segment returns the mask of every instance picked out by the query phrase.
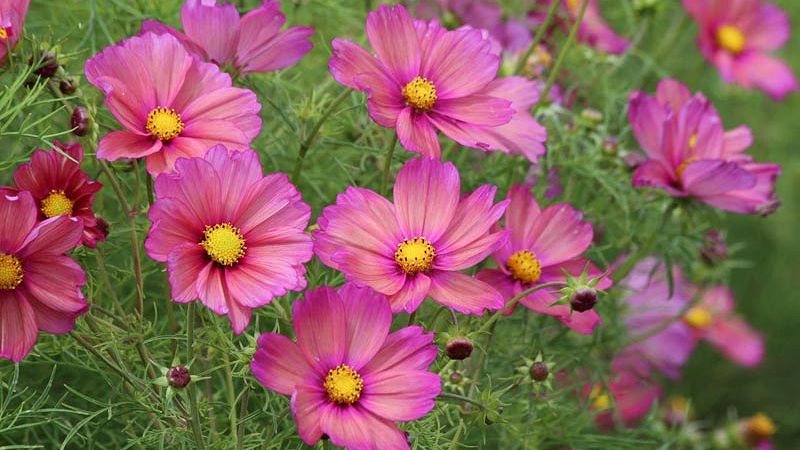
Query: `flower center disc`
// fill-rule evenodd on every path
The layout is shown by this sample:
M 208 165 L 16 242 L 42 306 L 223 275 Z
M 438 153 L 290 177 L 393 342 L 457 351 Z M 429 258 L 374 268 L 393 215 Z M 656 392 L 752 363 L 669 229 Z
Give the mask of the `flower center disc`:
M 526 250 L 521 250 L 511 255 L 506 264 L 509 271 L 511 271 L 513 277 L 522 282 L 528 284 L 536 282 L 541 276 L 541 264 L 538 260 L 533 252 Z
M 738 27 L 731 25 L 723 25 L 718 28 L 716 32 L 716 38 L 719 46 L 729 52 L 736 55 L 743 51 L 746 43 L 746 39 L 744 33 Z
M 50 218 L 62 215 L 71 215 L 73 210 L 73 203 L 65 194 L 63 190 L 51 190 L 50 194 L 41 202 L 41 212 L 48 218 Z
M 675 171 L 676 175 L 680 178 L 683 174 L 689 165 L 699 160 L 698 156 L 693 156 L 686 159 L 677 167 Z M 692 148 L 691 143 L 690 144 L 690 148 Z
M 712 317 L 710 313 L 706 308 L 699 306 L 694 306 L 685 315 L 683 319 L 686 324 L 695 329 L 702 330 L 708 328 L 712 321 Z
M 222 223 L 212 226 L 206 226 L 204 233 L 204 238 L 200 244 L 212 260 L 224 266 L 232 266 L 238 262 L 245 254 L 246 247 L 244 239 L 239 229 L 233 226 L 229 223 Z
M 0 290 L 11 290 L 16 288 L 22 281 L 24 276 L 24 272 L 21 261 L 16 257 L 12 255 L 0 254 Z
M 0 40 L 4 40 L 8 39 L 11 34 L 11 27 L 0 27 Z
M 417 76 L 403 87 L 402 92 L 408 106 L 412 107 L 418 111 L 429 111 L 433 106 L 437 99 L 436 89 L 433 83 L 426 78 Z
M 414 274 L 431 270 L 435 256 L 435 249 L 427 240 L 421 237 L 405 240 L 398 244 L 394 257 L 396 262 L 406 274 Z
M 609 409 L 611 405 L 611 401 L 609 396 L 599 385 L 595 385 L 592 389 L 589 396 L 591 403 L 592 408 L 597 411 L 603 411 Z
M 148 114 L 146 127 L 152 136 L 160 140 L 165 141 L 173 139 L 179 136 L 184 129 L 184 125 L 179 114 L 173 109 L 169 109 L 162 107 L 157 107 Z
M 329 370 L 328 374 L 325 378 L 323 385 L 330 400 L 338 404 L 350 405 L 354 403 L 359 399 L 364 388 L 363 378 L 353 369 L 346 365 L 340 365 L 333 369 Z

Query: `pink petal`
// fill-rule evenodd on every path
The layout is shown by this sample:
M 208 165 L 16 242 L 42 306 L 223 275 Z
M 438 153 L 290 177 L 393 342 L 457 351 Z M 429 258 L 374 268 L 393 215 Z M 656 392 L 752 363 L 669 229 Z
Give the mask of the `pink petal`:
M 676 80 L 668 78 L 660 81 L 657 87 L 656 98 L 659 104 L 666 106 L 674 112 L 678 111 L 691 99 L 692 95 L 688 88 L 683 84 Z
M 669 165 L 670 159 L 662 153 L 662 138 L 667 117 L 667 113 L 664 107 L 655 99 L 642 92 L 635 92 L 631 97 L 629 101 L 628 118 L 632 128 L 634 135 L 644 151 L 646 152 L 650 159 L 657 160 Z
M 407 162 L 400 170 L 395 181 L 394 192 L 394 202 L 397 209 L 398 222 L 406 238 L 424 237 L 430 242 L 436 242 L 446 231 L 455 213 L 459 201 L 460 191 L 460 178 L 456 167 L 451 163 L 425 158 L 416 158 Z
M 352 407 L 338 408 L 326 408 L 323 413 L 321 421 L 321 428 L 330 438 L 332 443 L 338 446 L 361 450 L 410 450 L 406 436 L 392 423 L 373 414 L 357 405 Z
M 200 274 L 211 270 L 210 266 L 214 264 L 207 256 L 202 247 L 195 243 L 185 243 L 172 248 L 169 253 L 169 257 L 167 263 L 172 300 L 181 303 L 186 303 L 198 299 L 199 295 L 197 288 L 197 281 Z
M 257 350 L 250 365 L 253 375 L 264 387 L 285 395 L 292 395 L 297 385 L 314 379 L 315 373 L 313 369 L 308 363 L 298 345 L 286 337 L 276 333 L 266 333 L 259 336 Z
M 531 234 L 534 238 L 531 249 L 535 254 L 542 266 L 554 265 L 576 257 L 581 254 L 591 245 L 593 237 L 592 225 L 582 220 L 582 212 L 575 210 L 570 204 L 556 204 L 545 209 L 538 218 L 531 230 Z
M 421 57 L 419 44 L 412 20 L 404 6 L 400 5 L 387 6 L 382 4 L 377 10 L 369 13 L 367 17 L 366 28 L 367 37 L 378 58 L 385 66 L 399 83 L 407 83 L 419 74 Z
M 787 42 L 790 36 L 791 27 L 788 15 L 775 4 L 765 2 L 760 5 L 757 15 L 751 17 L 745 22 L 743 31 L 747 39 L 747 47 L 761 51 L 770 51 L 779 49 Z
M 782 171 L 781 166 L 774 164 L 767 164 L 749 163 L 741 166 L 746 170 L 757 177 L 756 185 L 749 189 L 729 191 L 721 194 L 703 197 L 702 201 L 715 207 L 736 213 L 747 214 L 759 213 L 764 214 L 769 213 L 775 202 L 775 181 Z
M 535 221 L 541 213 L 541 210 L 531 191 L 532 187 L 527 184 L 516 184 L 509 189 L 507 196 L 510 202 L 505 211 L 505 227 L 511 231 L 510 242 L 514 248 L 525 249 L 531 248 L 535 236 L 533 233 Z
M 239 38 L 239 27 L 240 17 L 234 5 L 229 3 L 207 5 L 201 0 L 187 0 L 182 7 L 181 14 L 183 29 L 188 37 L 203 48 L 207 54 L 209 59 L 220 65 L 224 65 L 233 62 L 235 52 Z
M 517 293 L 517 290 L 515 284 L 517 284 L 511 276 L 500 270 L 494 269 L 484 269 L 477 272 L 475 276 L 478 279 L 494 287 L 503 297 L 505 301 L 511 300 Z
M 39 304 L 64 315 L 80 315 L 88 309 L 88 305 L 80 289 L 86 282 L 86 276 L 83 270 L 72 258 L 61 255 L 52 255 L 48 254 L 25 258 L 24 263 L 25 277 L 22 285 L 26 291 L 26 296 L 32 306 Z
M 215 90 L 197 98 L 186 106 L 181 115 L 187 126 L 181 136 L 190 136 L 202 138 L 208 135 L 216 138 L 221 132 L 211 133 L 207 132 L 200 134 L 192 132 L 192 128 L 203 126 L 205 121 L 224 121 L 228 122 L 226 129 L 236 130 L 229 139 L 241 144 L 247 144 L 258 135 L 261 129 L 261 120 L 258 114 L 261 108 L 254 93 L 248 90 L 232 87 Z M 247 137 L 244 141 L 238 136 L 241 132 Z M 215 122 L 216 127 L 220 127 L 221 123 Z
M 425 274 L 419 273 L 413 276 L 407 276 L 404 278 L 405 282 L 397 292 L 388 296 L 389 301 L 393 312 L 405 311 L 411 313 L 416 310 L 428 294 L 430 290 L 431 282 L 430 278 Z
M 684 185 L 686 190 L 693 195 L 701 197 L 714 195 L 734 190 L 753 188 L 757 181 L 756 176 L 748 172 L 735 163 L 718 160 L 699 160 L 688 165 L 682 175 Z
M 331 403 L 328 399 L 322 387 L 321 383 L 312 385 L 308 384 L 297 385 L 291 399 L 291 407 L 297 428 L 298 434 L 305 443 L 309 445 L 314 445 L 323 436 L 323 432 L 321 428 L 321 419 L 325 410 L 332 407 Z
M 14 194 L 4 191 L 0 191 L 0 251 L 9 254 L 15 253 L 25 241 L 37 220 L 38 212 L 35 201 L 29 192 L 24 191 Z
M 388 335 L 381 348 L 361 371 L 364 376 L 392 371 L 421 370 L 427 370 L 437 357 L 437 348 L 433 343 L 433 333 L 425 334 L 425 330 L 419 326 L 408 326 Z
M 175 99 L 172 106 L 176 111 L 181 113 L 184 120 L 183 112 L 190 103 L 197 99 L 218 90 L 232 87 L 232 81 L 230 77 L 227 73 L 220 71 L 216 65 L 203 62 L 197 58 L 186 73 L 185 81 Z
M 63 215 L 48 219 L 36 225 L 31 231 L 19 251 L 19 255 L 22 259 L 35 255 L 52 255 L 54 256 L 61 255 L 77 247 L 80 243 L 83 231 L 83 224 L 81 220 Z
M 753 329 L 742 319 L 732 315 L 718 318 L 706 332 L 705 337 L 710 343 L 716 347 L 727 357 L 736 363 L 746 367 L 755 367 L 761 363 L 764 353 L 764 344 L 762 335 Z
M 663 189 L 673 196 L 682 194 L 681 190 L 676 188 L 677 181 L 673 172 L 663 165 L 665 164 L 656 160 L 649 160 L 637 167 L 632 178 L 632 185 L 635 187 L 655 187 Z
M 155 20 L 147 19 L 142 21 L 139 35 L 143 35 L 147 33 L 154 33 L 158 35 L 169 34 L 175 37 L 186 49 L 190 53 L 199 58 L 205 58 L 205 52 L 202 47 L 201 47 L 192 41 L 184 33 Z
M 155 90 L 155 101 L 157 106 L 167 107 L 171 105 L 181 89 L 188 71 L 194 60 L 178 40 L 173 36 L 168 34 L 160 36 L 150 33 L 140 37 L 130 38 L 128 48 L 141 59 L 144 65 L 149 71 L 152 82 L 149 86 Z M 126 74 L 127 79 L 139 76 L 138 74 Z
M 366 50 L 351 41 L 335 38 L 332 42 L 333 53 L 329 61 L 328 66 L 332 76 L 340 83 L 354 89 L 362 89 L 362 85 L 355 83 L 356 78 L 363 74 L 375 74 L 380 76 L 383 81 L 392 86 L 399 92 L 400 88 L 394 80 L 386 72 L 382 64 Z
M 338 293 L 345 305 L 346 317 L 346 328 L 347 348 L 345 360 L 349 366 L 358 371 L 371 360 L 383 345 L 388 335 L 392 320 L 392 312 L 388 302 L 384 296 L 376 293 L 371 288 L 359 287 L 349 282 L 339 289 Z
M 438 374 L 425 371 L 413 370 L 394 370 L 364 376 L 364 390 L 357 404 L 377 416 L 392 421 L 409 421 L 421 418 L 433 409 L 435 405 L 435 398 L 441 393 L 441 381 Z
M 723 156 L 731 157 L 743 152 L 751 146 L 753 141 L 753 136 L 749 127 L 745 126 L 741 126 L 724 133 Z
M 402 109 L 397 117 L 396 127 L 398 139 L 403 147 L 410 151 L 420 153 L 426 157 L 439 159 L 441 150 L 436 130 L 429 120 L 427 115 L 415 112 L 412 108 L 407 107 Z
M 494 127 L 506 124 L 510 121 L 515 111 L 511 107 L 511 102 L 506 99 L 479 94 L 474 94 L 457 98 L 438 100 L 434 108 L 437 113 L 446 116 L 452 119 L 480 126 Z
M 314 31 L 313 27 L 299 26 L 291 27 L 281 32 L 275 33 L 270 25 L 275 23 L 273 18 L 276 10 L 271 8 L 261 7 L 249 12 L 242 20 L 240 36 L 236 60 L 236 65 L 242 69 L 242 73 L 275 71 L 286 68 L 299 62 L 313 47 L 310 38 Z M 268 26 L 264 25 L 264 21 L 269 21 Z
M 296 301 L 293 306 L 293 314 L 294 328 L 297 341 L 307 360 L 315 362 L 323 371 L 336 367 L 343 362 L 346 355 L 347 330 L 344 303 L 337 293 L 331 287 L 323 287 L 307 292 L 304 299 Z
M 476 29 L 463 29 L 443 33 L 437 38 L 432 40 L 431 47 L 426 51 L 421 70 L 422 75 L 432 81 L 436 88 L 438 100 L 453 99 L 476 93 L 496 77 L 499 66 L 499 57 L 493 53 L 491 41 L 483 36 L 481 31 Z
M 34 311 L 25 299 L 6 291 L 0 291 L 0 358 L 8 359 L 15 363 L 20 362 L 31 350 L 35 344 L 38 336 L 38 330 Z
M 391 296 L 390 301 L 395 309 L 393 296 L 400 292 L 405 283 L 406 277 L 395 261 L 393 256 L 379 254 L 355 248 L 343 248 L 337 251 L 332 248 L 331 267 L 337 268 L 345 273 L 345 278 L 360 285 L 369 286 L 378 292 Z M 335 241 L 321 242 L 317 240 L 319 244 L 335 246 Z M 319 249 L 317 255 L 321 254 Z
M 756 53 L 749 53 L 737 59 L 733 67 L 735 81 L 746 87 L 755 87 L 765 92 L 774 100 L 783 100 L 789 93 L 799 90 L 798 82 L 791 68 L 779 59 Z
M 431 275 L 431 282 L 430 295 L 435 301 L 465 314 L 483 315 L 484 309 L 495 310 L 504 307 L 504 300 L 501 294 L 491 286 L 480 280 L 458 272 L 435 271 Z
M 162 142 L 149 136 L 144 136 L 126 131 L 112 131 L 103 136 L 98 144 L 97 153 L 97 158 L 113 161 L 123 158 L 135 159 L 154 154 L 162 149 Z

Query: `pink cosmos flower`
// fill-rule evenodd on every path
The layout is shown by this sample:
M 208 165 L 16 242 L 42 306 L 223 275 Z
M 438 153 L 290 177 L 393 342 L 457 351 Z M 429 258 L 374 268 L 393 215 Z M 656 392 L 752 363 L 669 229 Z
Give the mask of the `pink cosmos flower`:
M 279 0 L 264 0 L 261 6 L 240 17 L 236 7 L 230 3 L 218 3 L 214 0 L 186 0 L 181 11 L 182 22 L 185 34 L 154 20 L 146 20 L 142 22 L 142 33 L 171 34 L 180 40 L 189 51 L 201 58 L 222 66 L 230 65 L 236 73 L 267 72 L 279 70 L 295 64 L 312 49 L 312 44 L 309 38 L 315 30 L 311 27 L 296 26 L 280 31 L 287 18 L 280 10 Z
M 775 180 L 782 170 L 777 164 L 759 164 L 743 152 L 753 143 L 750 130 L 744 125 L 725 133 L 720 117 L 709 101 L 700 94 L 692 95 L 685 86 L 671 79 L 665 79 L 659 83 L 655 98 L 638 91 L 631 95 L 628 113 L 633 132 L 650 160 L 637 167 L 633 177 L 633 185 L 638 187 L 651 186 L 663 189 L 672 196 L 692 197 L 712 206 L 735 213 L 750 214 L 754 213 L 767 214 L 775 210 L 779 204 L 774 194 Z
M 85 63 L 86 78 L 106 95 L 106 105 L 126 130 L 109 132 L 98 142 L 97 157 L 111 161 L 119 159 L 147 157 L 147 169 L 154 176 L 172 169 L 177 159 L 183 157 L 202 156 L 212 145 L 223 144 L 232 150 L 245 150 L 261 130 L 260 105 L 252 91 L 231 87 L 231 78 L 214 65 L 196 60 L 174 36 L 148 33 L 106 48 Z
M 0 64 L 4 63 L 10 51 L 15 48 L 22 34 L 25 17 L 29 6 L 30 0 L 0 0 Z
M 319 229 L 314 232 L 316 254 L 323 263 L 342 272 L 349 281 L 370 287 L 388 297 L 393 311 L 414 312 L 426 296 L 440 303 L 463 313 L 481 314 L 485 308 L 498 309 L 503 306 L 503 297 L 492 286 L 460 272 L 477 264 L 504 243 L 508 236 L 506 231 L 490 232 L 491 227 L 498 221 L 506 207 L 507 201 L 493 204 L 496 187 L 488 185 L 481 186 L 471 194 L 460 200 L 460 177 L 453 163 L 423 158 L 409 160 L 399 172 L 394 187 L 394 204 L 369 189 L 351 187 L 337 197 L 336 204 L 325 208 L 318 220 Z
M 520 79 L 496 79 L 500 59 L 487 34 L 478 29 L 466 28 L 449 32 L 436 22 L 413 21 L 402 5 L 383 6 L 368 15 L 366 33 L 377 58 L 351 41 L 333 39 L 333 54 L 328 66 L 332 74 L 340 84 L 368 93 L 368 113 L 381 127 L 396 128 L 399 141 L 408 150 L 439 159 L 441 151 L 437 129 L 462 145 L 483 150 L 525 154 L 530 158 L 543 153 L 546 131 L 530 117 L 529 111 L 534 84 Z
M 588 0 L 589 2 L 582 21 L 579 27 L 577 36 L 579 41 L 602 52 L 619 55 L 624 53 L 630 45 L 630 41 L 618 35 L 603 18 L 598 0 Z M 558 20 L 562 29 L 567 32 L 577 19 L 584 0 L 564 0 L 561 4 L 561 9 L 566 16 L 566 20 Z M 535 9 L 528 14 L 528 23 L 534 26 L 540 26 L 544 20 L 552 0 L 537 0 Z
M 85 284 L 85 273 L 77 263 L 65 254 L 80 243 L 83 227 L 80 219 L 61 215 L 39 222 L 36 202 L 30 192 L 23 191 L 18 193 L 0 192 L 0 357 L 18 363 L 29 353 L 35 344 L 40 331 L 55 334 L 66 334 L 74 328 L 76 318 L 86 312 L 88 306 L 79 288 Z
M 254 376 L 266 388 L 291 397 L 291 404 L 300 437 L 309 445 L 314 445 L 324 434 L 336 445 L 357 450 L 404 450 L 410 448 L 405 435 L 393 422 L 418 420 L 432 409 L 441 389 L 440 376 L 428 370 L 438 354 L 431 334 L 425 334 L 421 327 L 409 326 L 390 333 L 392 311 L 385 297 L 369 289 L 347 284 L 337 291 L 327 286 L 307 292 L 304 300 L 299 300 L 293 304 L 293 322 L 297 342 L 275 333 L 261 334 L 251 367 Z
M 698 45 L 705 58 L 716 66 L 724 80 L 748 88 L 758 88 L 776 100 L 782 100 L 788 93 L 798 90 L 798 82 L 790 67 L 780 60 L 770 56 L 770 52 L 777 50 L 788 41 L 790 33 L 789 17 L 777 5 L 759 0 L 683 0 L 683 5 L 690 15 L 697 21 L 699 29 Z
M 577 277 L 588 267 L 590 278 L 601 276 L 601 271 L 582 255 L 591 244 L 593 237 L 592 225 L 582 220 L 582 213 L 567 204 L 554 204 L 542 210 L 532 195 L 530 185 L 515 185 L 509 190 L 508 197 L 509 205 L 505 212 L 505 229 L 510 232 L 510 237 L 505 244 L 497 248 L 493 255 L 499 269 L 483 269 L 475 277 L 500 290 L 505 302 L 535 285 L 566 280 L 564 270 Z M 600 316 L 593 309 L 583 312 L 572 311 L 569 304 L 553 304 L 560 298 L 559 287 L 537 291 L 521 299 L 520 303 L 535 312 L 555 317 L 565 325 L 579 333 L 590 334 L 601 322 Z M 596 287 L 606 289 L 612 285 L 610 278 L 604 277 Z
M 763 337 L 749 326 L 743 319 L 734 313 L 734 300 L 732 292 L 726 286 L 715 286 L 700 293 L 701 301 L 684 315 L 683 320 L 692 330 L 696 339 L 705 340 L 718 349 L 727 357 L 734 362 L 746 367 L 755 367 L 763 360 L 764 348 Z
M 236 152 L 219 145 L 211 148 L 203 157 L 181 158 L 175 163 L 175 172 L 159 175 L 155 181 L 156 200 L 148 212 L 148 217 L 153 223 L 144 246 L 152 259 L 167 264 L 173 301 L 184 303 L 198 299 L 218 315 L 228 315 L 235 334 L 241 333 L 249 323 L 252 309 L 268 304 L 275 297 L 304 289 L 306 285 L 304 264 L 312 258 L 312 243 L 309 235 L 304 232 L 310 217 L 310 207 L 302 201 L 301 195 L 284 174 L 263 175 L 257 154 L 251 150 Z
M 95 248 L 98 241 L 106 240 L 107 228 L 103 219 L 98 220 L 93 210 L 94 194 L 102 188 L 102 183 L 90 180 L 87 173 L 81 170 L 80 165 L 83 159 L 83 148 L 78 142 L 67 146 L 57 142 L 53 143 L 65 154 L 39 149 L 31 155 L 31 161 L 18 167 L 14 174 L 15 188 L 7 188 L 8 192 L 21 191 L 29 191 L 38 205 L 39 220 L 45 220 L 62 214 L 72 217 L 80 217 L 83 227 L 82 244 L 90 248 Z
M 662 389 L 649 373 L 640 371 L 636 366 L 631 366 L 625 356 L 615 358 L 612 364 L 612 376 L 606 388 L 602 384 L 589 385 L 584 388 L 584 394 L 590 402 L 590 408 L 597 413 L 595 420 L 598 426 L 603 429 L 612 429 L 618 418 L 626 426 L 633 426 L 649 412 L 655 403 L 662 395 Z M 612 407 L 612 401 L 618 415 L 615 417 Z

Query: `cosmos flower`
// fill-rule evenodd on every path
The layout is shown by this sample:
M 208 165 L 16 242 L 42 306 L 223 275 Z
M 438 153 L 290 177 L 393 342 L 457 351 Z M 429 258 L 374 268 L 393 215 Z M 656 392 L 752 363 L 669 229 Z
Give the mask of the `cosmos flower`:
M 618 420 L 625 426 L 633 426 L 649 412 L 655 403 L 662 395 L 662 389 L 649 372 L 641 372 L 635 364 L 631 366 L 625 356 L 618 356 L 612 363 L 612 372 L 609 382 L 605 386 L 601 384 L 588 385 L 584 389 L 584 395 L 589 401 L 589 407 L 596 413 L 595 422 L 602 429 L 611 429 Z
M 10 51 L 15 48 L 22 34 L 25 17 L 26 16 L 30 0 L 0 0 L 0 65 L 5 62 Z
M 507 242 L 496 250 L 493 255 L 499 269 L 483 269 L 475 276 L 499 290 L 506 301 L 537 285 L 557 281 L 566 281 L 564 270 L 577 278 L 588 266 L 590 279 L 601 275 L 601 271 L 582 255 L 591 244 L 593 237 L 592 225 L 582 220 L 582 213 L 567 204 L 555 204 L 541 210 L 533 196 L 529 185 L 515 185 L 508 192 L 509 205 L 505 212 L 505 229 L 511 233 Z M 567 326 L 579 333 L 590 334 L 602 321 L 594 309 L 583 312 L 572 311 L 569 304 L 553 304 L 562 296 L 556 292 L 560 287 L 537 291 L 521 299 L 520 303 L 535 312 L 555 317 Z M 611 286 L 611 279 L 605 276 L 596 287 L 600 289 L 606 289 Z
M 368 15 L 366 33 L 376 57 L 353 42 L 340 39 L 333 39 L 333 54 L 329 64 L 330 73 L 340 84 L 368 93 L 368 112 L 376 123 L 387 128 L 396 128 L 399 141 L 407 150 L 420 153 L 429 157 L 439 158 L 441 151 L 437 130 L 464 146 L 490 151 L 502 151 L 508 153 L 522 153 L 521 148 L 534 141 L 532 154 L 543 154 L 544 129 L 540 126 L 528 127 L 533 120 L 513 121 L 516 115 L 530 115 L 526 109 L 531 103 L 527 93 L 518 98 L 519 90 L 526 84 L 521 80 L 508 81 L 495 80 L 500 59 L 487 34 L 477 29 L 465 28 L 449 32 L 436 22 L 413 21 L 402 5 L 383 6 Z
M 14 175 L 15 188 L 11 188 L 10 191 L 29 191 L 39 207 L 39 220 L 45 220 L 62 214 L 81 219 L 83 226 L 82 244 L 94 249 L 99 241 L 106 240 L 107 228 L 104 220 L 96 218 L 93 210 L 94 194 L 102 188 L 102 183 L 90 180 L 87 173 L 81 170 L 80 165 L 83 160 L 83 147 L 78 143 L 64 145 L 58 142 L 53 142 L 64 154 L 55 151 L 37 150 L 32 154 L 30 162 L 19 166 Z
M 201 58 L 222 66 L 230 65 L 236 73 L 267 72 L 279 70 L 290 66 L 296 63 L 311 50 L 312 44 L 309 38 L 314 31 L 312 27 L 294 26 L 282 31 L 280 30 L 287 19 L 280 9 L 280 3 L 275 0 L 264 0 L 261 6 L 240 17 L 236 7 L 230 3 L 218 3 L 214 0 L 186 0 L 181 11 L 182 23 L 185 34 L 154 20 L 145 20 L 142 24 L 142 33 L 171 34 L 180 40 L 188 50 Z
M 577 38 L 580 42 L 590 46 L 599 51 L 611 54 L 619 55 L 624 53 L 630 45 L 630 41 L 618 35 L 605 20 L 597 0 L 586 0 L 589 2 L 582 21 L 578 29 Z M 565 19 L 557 18 L 556 22 L 567 33 L 577 19 L 584 0 L 563 0 L 560 7 Z M 528 13 L 528 25 L 535 27 L 541 26 L 545 19 L 552 0 L 536 0 L 534 9 Z
M 798 90 L 798 82 L 790 67 L 782 61 L 769 55 L 780 48 L 788 41 L 790 33 L 789 17 L 777 5 L 759 0 L 683 0 L 684 7 L 697 22 L 699 29 L 698 44 L 704 57 L 716 67 L 725 81 L 749 88 L 760 89 L 776 100 L 782 100 L 788 93 Z
M 222 144 L 232 150 L 245 150 L 261 130 L 261 120 L 258 114 L 261 107 L 253 93 L 248 90 L 231 87 L 231 79 L 215 65 L 199 61 L 188 52 L 174 36 L 147 33 L 106 48 L 85 63 L 85 71 L 88 81 L 105 94 L 105 104 L 126 130 L 109 132 L 98 142 L 97 157 L 108 160 L 147 157 L 147 169 L 154 176 L 171 170 L 179 157 L 201 156 L 213 145 Z
M 347 284 L 337 291 L 327 286 L 307 292 L 304 300 L 297 300 L 293 306 L 293 319 L 296 342 L 276 333 L 261 334 L 251 367 L 254 376 L 266 388 L 291 397 L 291 406 L 300 437 L 311 446 L 326 434 L 336 446 L 362 450 L 404 450 L 410 448 L 406 436 L 393 422 L 418 420 L 432 409 L 441 389 L 440 376 L 428 370 L 438 354 L 431 334 L 425 334 L 420 326 L 408 326 L 389 334 L 393 314 L 386 298 L 370 289 Z
M 490 232 L 505 210 L 507 200 L 494 205 L 496 186 L 484 185 L 460 200 L 460 177 L 453 163 L 426 158 L 409 160 L 399 171 L 394 188 L 394 204 L 369 189 L 350 187 L 337 197 L 336 204 L 325 208 L 318 220 L 319 229 L 314 232 L 316 254 L 325 264 L 342 272 L 349 281 L 372 288 L 388 297 L 393 311 L 414 312 L 427 295 L 436 301 L 463 313 L 481 314 L 484 309 L 500 309 L 503 305 L 503 298 L 492 286 L 460 272 L 477 264 L 504 243 L 508 232 Z
M 38 222 L 39 209 L 31 193 L 24 191 L 14 194 L 3 190 L 0 194 L 0 358 L 8 359 L 15 363 L 20 361 L 31 351 L 37 340 L 40 331 L 55 334 L 66 334 L 74 328 L 76 318 L 87 311 L 88 305 L 79 288 L 85 284 L 85 273 L 77 263 L 65 254 L 80 243 L 83 229 L 80 218 L 72 218 L 66 215 L 61 215 Z
M 304 264 L 312 258 L 312 245 L 310 236 L 304 232 L 310 217 L 310 207 L 302 201 L 301 195 L 284 174 L 263 175 L 258 156 L 251 150 L 233 152 L 220 145 L 211 148 L 203 157 L 181 158 L 176 163 L 174 172 L 158 176 L 155 181 L 156 200 L 148 212 L 148 218 L 154 223 L 149 231 L 145 246 L 150 258 L 167 264 L 173 301 L 184 303 L 198 299 L 218 315 L 228 315 L 234 333 L 240 334 L 249 323 L 252 309 L 268 304 L 275 297 L 304 289 L 306 285 Z
M 634 134 L 650 160 L 638 166 L 633 176 L 633 185 L 639 187 L 650 186 L 663 189 L 672 196 L 691 197 L 717 208 L 736 213 L 749 214 L 769 214 L 780 205 L 774 194 L 775 181 L 781 170 L 779 165 L 755 163 L 744 151 L 752 144 L 752 133 L 744 125 L 725 133 L 720 117 L 709 101 L 700 94 L 692 95 L 685 86 L 670 78 L 659 82 L 655 98 L 638 91 L 631 95 L 628 115 Z
M 727 357 L 734 362 L 743 366 L 750 367 L 757 366 L 763 358 L 764 350 L 763 337 L 755 331 L 740 317 L 734 313 L 734 300 L 732 292 L 726 286 L 715 286 L 700 293 L 700 302 L 694 306 L 684 315 L 683 320 L 693 331 L 696 339 L 705 340 L 718 349 Z

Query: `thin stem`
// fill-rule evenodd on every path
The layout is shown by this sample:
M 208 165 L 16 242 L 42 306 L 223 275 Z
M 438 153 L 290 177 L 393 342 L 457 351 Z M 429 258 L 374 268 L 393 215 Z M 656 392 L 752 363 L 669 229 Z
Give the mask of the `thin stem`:
M 524 69 L 526 62 L 530 57 L 542 40 L 554 18 L 557 10 L 562 0 L 555 0 L 551 2 L 544 22 L 540 26 L 530 45 L 522 57 L 518 62 L 516 67 L 513 74 L 518 75 Z
M 237 433 L 238 433 L 236 402 L 236 396 L 229 353 L 224 351 L 222 353 L 225 372 L 226 389 L 229 406 L 229 420 L 231 436 L 233 441 L 238 441 Z
M 191 411 L 191 426 L 193 433 L 195 443 L 199 449 L 205 449 L 206 447 L 202 437 L 199 410 L 194 382 L 190 383 L 188 387 L 188 393 Z M 186 362 L 189 363 L 193 358 L 194 331 L 195 313 L 195 302 L 189 304 L 186 319 L 186 329 L 187 345 Z
M 292 177 L 292 182 L 296 184 L 298 181 L 303 168 L 303 164 L 306 154 L 313 144 L 322 126 L 333 113 L 337 106 L 341 104 L 349 95 L 350 93 L 349 89 L 345 89 L 329 104 L 328 108 L 312 129 L 308 136 L 303 142 L 300 147 Z
M 443 399 L 469 403 L 479 407 L 484 410 L 489 409 L 482 403 L 469 397 L 453 393 L 445 392 L 441 392 L 438 398 Z
M 387 196 L 387 190 L 389 174 L 393 157 L 394 152 L 397 142 L 398 138 L 396 133 L 393 133 L 393 136 L 389 144 L 386 158 L 384 162 L 383 172 L 381 182 L 380 188 L 380 192 L 383 196 Z
M 242 397 L 239 416 L 244 418 L 247 414 L 249 397 L 250 390 L 248 386 L 245 386 L 245 390 Z M 245 423 L 243 422 L 238 425 L 238 431 L 237 450 L 243 450 L 243 443 L 244 429 Z
M 567 282 L 555 281 L 554 282 L 544 283 L 530 288 L 513 297 L 506 305 L 503 309 L 497 311 L 486 321 L 478 331 L 478 333 L 486 333 L 498 319 L 507 312 L 512 310 L 517 303 L 523 298 L 537 291 L 553 287 L 563 287 L 567 286 Z

